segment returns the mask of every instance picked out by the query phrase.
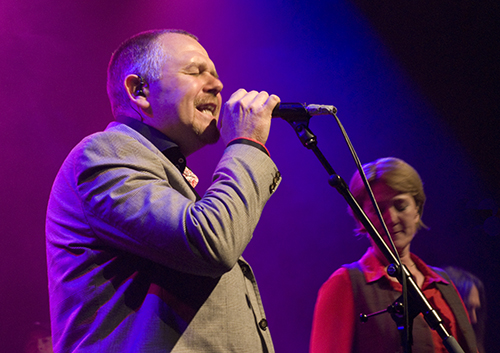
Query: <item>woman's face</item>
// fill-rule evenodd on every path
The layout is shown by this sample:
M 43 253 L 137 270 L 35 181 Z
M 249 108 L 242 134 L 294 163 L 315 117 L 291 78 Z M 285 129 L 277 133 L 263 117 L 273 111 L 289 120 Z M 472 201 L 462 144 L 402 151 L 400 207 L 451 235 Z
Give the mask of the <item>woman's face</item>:
M 479 292 L 476 286 L 474 285 L 473 285 L 470 292 L 469 296 L 466 300 L 466 306 L 468 310 L 470 320 L 472 324 L 477 324 L 477 311 L 480 309 L 481 305 L 480 299 Z
M 409 252 L 410 244 L 416 234 L 418 224 L 420 217 L 414 198 L 410 193 L 402 193 L 391 188 L 384 183 L 379 182 L 372 185 L 372 190 L 392 239 L 401 257 Z M 379 221 L 374 208 L 369 199 L 362 204 L 363 209 L 381 235 L 384 237 L 385 233 Z M 375 245 L 370 237 L 373 247 Z

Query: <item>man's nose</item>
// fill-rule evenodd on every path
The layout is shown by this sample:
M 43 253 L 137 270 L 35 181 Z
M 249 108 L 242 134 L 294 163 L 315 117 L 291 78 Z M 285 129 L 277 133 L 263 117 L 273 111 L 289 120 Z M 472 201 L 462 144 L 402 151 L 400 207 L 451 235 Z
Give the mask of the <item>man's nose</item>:
M 214 95 L 215 96 L 221 92 L 223 88 L 223 85 L 220 79 L 216 77 L 212 76 L 211 75 L 209 81 L 205 87 L 205 91 Z

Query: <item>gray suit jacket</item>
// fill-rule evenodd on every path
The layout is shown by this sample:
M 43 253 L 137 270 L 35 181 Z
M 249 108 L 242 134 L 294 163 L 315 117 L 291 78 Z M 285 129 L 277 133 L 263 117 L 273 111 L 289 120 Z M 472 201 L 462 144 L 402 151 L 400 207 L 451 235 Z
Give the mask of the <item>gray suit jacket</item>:
M 256 282 L 251 267 L 240 257 L 251 238 L 265 204 L 282 179 L 270 157 L 252 146 L 237 144 L 227 147 L 214 173 L 214 181 L 201 200 L 196 201 L 196 196 L 179 171 L 150 141 L 128 126 L 113 121 L 105 131 L 87 137 L 73 149 L 63 164 L 53 185 L 47 212 L 46 235 L 52 331 L 55 352 L 274 352 Z

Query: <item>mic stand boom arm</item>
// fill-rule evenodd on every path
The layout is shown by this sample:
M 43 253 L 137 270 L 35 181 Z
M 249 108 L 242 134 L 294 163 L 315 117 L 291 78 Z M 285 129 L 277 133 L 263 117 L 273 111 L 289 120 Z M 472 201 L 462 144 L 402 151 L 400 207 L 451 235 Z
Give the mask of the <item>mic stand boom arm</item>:
M 308 127 L 309 119 L 304 119 L 299 121 L 288 121 L 295 131 L 300 140 L 305 147 L 313 151 L 330 176 L 329 180 L 329 184 L 337 189 L 347 202 L 358 219 L 362 224 L 390 264 L 393 264 L 391 276 L 395 276 L 402 285 L 402 270 L 405 275 L 409 294 L 412 301 L 412 305 L 418 312 L 422 312 L 427 323 L 432 329 L 437 331 L 449 353 L 465 353 L 454 337 L 449 334 L 443 324 L 442 320 L 437 312 L 432 307 L 423 293 L 413 279 L 406 266 L 401 266 L 394 255 L 364 212 L 353 196 L 344 180 L 336 173 L 317 146 L 316 136 L 311 131 Z

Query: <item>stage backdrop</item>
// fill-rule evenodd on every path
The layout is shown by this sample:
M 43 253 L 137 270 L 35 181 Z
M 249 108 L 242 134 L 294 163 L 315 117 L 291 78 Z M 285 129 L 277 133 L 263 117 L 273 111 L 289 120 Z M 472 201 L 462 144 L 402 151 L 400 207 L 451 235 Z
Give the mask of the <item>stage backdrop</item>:
M 86 135 L 103 129 L 112 120 L 105 89 L 107 63 L 113 50 L 127 37 L 144 30 L 159 28 L 182 28 L 197 35 L 212 57 L 224 84 L 223 99 L 227 99 L 237 88 L 264 90 L 279 95 L 283 102 L 331 104 L 338 108 L 338 114 L 363 164 L 385 155 L 405 159 L 422 174 L 428 198 L 423 219 L 430 229 L 419 233 L 411 249 L 432 266 L 456 265 L 471 271 L 485 281 L 489 302 L 489 332 L 500 326 L 498 305 L 500 288 L 499 171 L 498 75 L 499 9 L 495 1 L 395 1 L 374 2 L 361 0 L 295 1 L 263 0 L 104 1 L 2 0 L 0 4 L 0 91 L 3 103 L 0 124 L 0 147 L 2 158 L 0 213 L 1 226 L 0 249 L 0 352 L 21 352 L 26 328 L 34 321 L 49 321 L 44 234 L 44 217 L 51 184 L 63 160 L 74 145 Z M 353 223 L 346 211 L 347 203 L 328 183 L 328 175 L 312 152 L 303 147 L 289 124 L 280 119 L 273 120 L 268 147 L 283 176 L 283 182 L 266 207 L 254 237 L 244 255 L 255 268 L 277 352 L 307 352 L 316 292 L 329 275 L 342 264 L 357 260 L 366 249 L 368 241 L 352 236 Z M 311 119 L 310 128 L 317 135 L 318 145 L 337 173 L 348 180 L 356 168 L 333 117 L 319 116 Z M 212 172 L 224 148 L 219 143 L 193 155 L 187 163 L 201 177 L 200 194 L 209 186 Z M 498 335 L 487 338 L 490 353 L 500 345 Z

